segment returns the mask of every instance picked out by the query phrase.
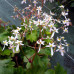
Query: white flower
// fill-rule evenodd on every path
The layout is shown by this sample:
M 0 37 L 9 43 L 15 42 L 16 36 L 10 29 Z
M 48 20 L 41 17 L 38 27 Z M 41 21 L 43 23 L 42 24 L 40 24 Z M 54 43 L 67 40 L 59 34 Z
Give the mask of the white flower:
M 12 30 L 14 35 L 15 35 L 15 38 L 18 39 L 18 34 L 19 34 L 18 30 Z
M 46 14 L 44 11 L 43 16 L 47 16 L 47 12 Z
M 47 0 L 44 0 L 44 5 L 46 1 Z
M 21 45 L 24 45 L 21 43 L 23 42 L 18 40 L 14 43 Z
M 47 19 L 50 21 L 52 20 L 52 16 L 49 15 Z
M 8 42 L 11 46 L 14 42 L 9 40 Z
M 3 40 L 3 44 L 7 46 L 8 46 L 8 43 L 6 39 L 4 42 Z
M 34 30 L 33 27 L 34 26 L 29 25 L 30 29 L 30 30 Z
M 68 12 L 67 14 L 64 10 L 62 13 L 63 17 L 64 16 L 68 15 Z
M 54 26 L 53 32 L 51 36 L 51 38 L 53 38 L 55 33 L 58 33 L 58 29 L 55 27 Z
M 57 41 L 61 41 L 61 38 L 57 37 Z
M 68 28 L 65 28 L 63 31 L 63 33 L 68 33 Z
M 70 19 L 67 19 L 62 21 L 64 25 L 65 23 L 67 27 L 68 25 L 69 27 L 70 21 Z
M 21 4 L 26 3 L 26 0 L 23 0 L 21 3 Z
M 38 9 L 36 10 L 41 11 L 42 9 L 42 7 L 40 6 L 36 8 Z
M 58 48 L 59 49 L 63 49 L 65 48 L 61 46 L 63 45 L 59 45 Z
M 43 15 L 45 21 L 48 22 L 52 20 L 52 16 L 47 14 L 47 13 L 44 12 Z
M 8 35 L 9 40 L 15 41 L 16 39 L 16 38 L 12 36 L 10 38 Z
M 3 41 L 4 46 L 2 50 L 2 52 L 5 48 L 5 46 L 8 46 L 8 43 L 6 39 L 5 41 Z
M 42 41 L 41 39 L 37 41 L 37 44 L 41 44 L 44 45 L 44 41 Z
M 18 34 L 19 33 L 18 30 L 12 30 L 13 32 L 13 34 Z
M 42 41 L 41 39 L 37 41 L 37 44 L 39 44 L 39 48 L 38 53 L 40 51 L 41 47 L 41 45 L 44 45 L 44 41 Z
M 53 32 L 58 33 L 58 30 L 60 29 L 58 29 L 55 27 L 54 26 Z
M 17 30 L 20 31 L 22 29 L 18 27 L 17 26 Z
M 37 41 L 37 44 L 41 44 L 44 45 L 44 41 L 42 41 L 41 39 Z
M 43 25 L 43 21 L 39 19 L 38 18 L 38 23 L 39 25 Z
M 60 38 L 64 40 L 64 37 L 62 37 Z
M 42 12 L 42 7 L 40 6 L 38 8 L 37 6 L 38 14 L 39 16 L 40 12 L 41 10 Z
M 54 47 L 57 46 L 53 44 L 55 43 L 48 43 L 50 44 L 45 47 Z
M 57 50 L 55 50 L 60 52 L 63 57 L 64 55 L 65 51 L 63 46 L 61 45 L 59 45 Z
M 13 49 L 12 50 L 14 54 L 15 52 L 14 48 L 17 46 L 11 45 L 10 45 L 9 49 Z
M 53 44 L 55 43 L 48 43 L 50 44 L 45 47 L 50 47 L 51 49 L 51 56 L 53 56 L 54 50 L 53 52 L 53 47 L 57 46 Z
M 48 26 L 51 28 L 55 27 L 54 26 L 54 23 L 52 21 Z
M 43 25 L 43 21 L 39 19 L 37 20 L 39 21 L 34 21 L 33 19 L 34 24 L 36 24 L 36 26 L 41 25 Z
M 37 1 L 36 0 L 33 1 L 34 5 L 35 7 L 37 3 Z
M 23 42 L 18 40 L 15 42 L 17 44 L 16 49 L 17 52 L 19 49 L 19 45 L 25 45 L 21 43 Z
M 58 7 L 63 8 L 65 7 L 62 5 Z

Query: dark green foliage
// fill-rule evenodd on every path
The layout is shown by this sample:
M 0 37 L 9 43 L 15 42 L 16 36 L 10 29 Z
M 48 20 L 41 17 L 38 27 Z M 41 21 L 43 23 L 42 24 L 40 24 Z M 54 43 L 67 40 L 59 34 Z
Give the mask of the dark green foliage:
M 14 74 L 14 67 L 12 67 L 16 64 L 10 60 L 12 59 L 3 59 L 5 60 L 0 60 L 0 74 Z
M 57 66 L 55 66 L 55 74 L 67 74 L 67 73 L 63 68 L 63 66 L 62 68 L 60 64 L 57 64 Z

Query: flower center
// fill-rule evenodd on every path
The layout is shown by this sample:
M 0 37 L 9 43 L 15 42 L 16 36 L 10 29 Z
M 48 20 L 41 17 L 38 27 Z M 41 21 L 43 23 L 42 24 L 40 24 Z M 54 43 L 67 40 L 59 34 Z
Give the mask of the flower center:
M 52 47 L 52 45 L 49 46 Z

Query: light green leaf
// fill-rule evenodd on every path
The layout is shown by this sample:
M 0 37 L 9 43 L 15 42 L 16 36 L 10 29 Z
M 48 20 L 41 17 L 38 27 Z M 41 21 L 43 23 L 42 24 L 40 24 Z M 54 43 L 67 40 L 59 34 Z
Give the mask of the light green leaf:
M 32 42 L 37 40 L 37 31 L 35 30 L 33 30 L 32 33 L 26 35 L 26 39 L 31 41 Z
M 55 71 L 51 69 L 49 69 L 44 73 L 47 74 L 55 74 Z
M 27 70 L 28 69 L 31 67 L 31 63 L 28 62 L 26 66 Z

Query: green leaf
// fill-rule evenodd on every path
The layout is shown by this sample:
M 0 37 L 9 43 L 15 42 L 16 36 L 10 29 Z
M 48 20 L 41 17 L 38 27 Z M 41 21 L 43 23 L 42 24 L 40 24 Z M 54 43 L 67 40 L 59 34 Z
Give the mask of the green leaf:
M 23 26 L 21 26 L 21 30 L 23 30 L 24 32 L 25 28 L 24 26 Z
M 14 74 L 25 74 L 25 69 L 20 66 L 17 68 L 15 68 L 15 70 Z
M 14 74 L 14 67 L 12 67 L 16 64 L 10 60 L 12 59 L 3 59 L 5 60 L 0 60 L 0 74 Z
M 0 52 L 2 52 L 2 47 L 0 45 Z
M 2 41 L 7 39 L 9 35 L 10 37 L 11 33 L 6 30 L 2 33 L 0 33 L 0 39 L 1 43 Z
M 3 51 L 2 50 L 2 55 L 9 55 L 14 52 L 11 51 L 13 50 L 6 49 Z
M 51 67 L 50 60 L 48 57 L 49 56 L 43 56 L 40 58 L 42 63 L 43 63 L 42 66 L 43 67 L 46 69 L 50 67 Z
M 28 62 L 26 66 L 27 70 L 28 69 L 31 67 L 31 63 Z
M 51 35 L 51 32 L 47 31 L 46 32 L 47 35 Z
M 6 30 L 5 29 L 2 25 L 0 28 L 0 33 L 2 33 Z
M 26 73 L 27 74 L 44 74 L 44 69 L 39 67 L 34 67 L 32 68 L 27 70 Z
M 55 66 L 55 74 L 67 74 L 67 73 L 60 64 L 57 64 L 57 66 Z
M 39 65 L 40 68 L 47 69 L 49 62 L 50 64 L 48 57 L 44 56 L 41 57 L 36 54 L 34 60 L 33 61 L 33 65 L 34 67 L 38 67 Z
M 5 32 L 4 32 L 0 34 L 0 41 L 1 41 L 5 40 L 9 37 L 5 35 L 7 33 Z
M 27 59 L 25 56 L 24 56 L 23 60 L 24 62 L 28 62 L 28 58 L 27 60 L 28 57 L 29 58 L 36 52 L 32 49 L 28 50 L 25 52 L 26 57 L 27 55 Z
M 12 25 L 12 28 L 15 29 L 16 29 L 16 25 Z
M 32 42 L 37 40 L 37 31 L 35 30 L 33 30 L 32 33 L 26 35 L 26 39 L 31 41 Z
M 52 41 L 53 40 L 48 39 L 44 39 L 44 41 L 48 43 Z
M 53 26 L 58 27 L 58 25 L 56 24 Z
M 40 54 L 50 55 L 51 57 L 51 52 L 50 48 L 43 48 L 45 49 L 41 49 L 39 53 Z
M 49 69 L 44 73 L 47 74 L 55 74 L 55 71 L 51 69 Z
M 24 62 L 28 62 L 28 60 L 24 55 L 24 60 L 23 58 Z M 27 56 L 28 58 L 28 55 Z M 29 57 L 30 57 L 30 56 L 29 55 Z
M 34 60 L 33 61 L 33 66 L 35 67 L 43 65 L 42 64 L 40 60 L 40 58 L 36 53 Z

